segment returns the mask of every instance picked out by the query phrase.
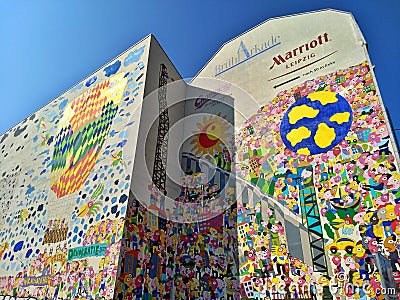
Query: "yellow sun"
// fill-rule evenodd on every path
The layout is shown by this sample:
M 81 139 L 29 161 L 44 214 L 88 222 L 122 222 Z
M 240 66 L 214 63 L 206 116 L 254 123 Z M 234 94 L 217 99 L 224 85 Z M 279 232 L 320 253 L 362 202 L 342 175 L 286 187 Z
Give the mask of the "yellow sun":
M 231 127 L 228 121 L 221 117 L 221 112 L 216 115 L 212 115 L 207 118 L 205 115 L 203 118 L 202 123 L 197 123 L 198 131 L 194 131 L 195 138 L 191 142 L 193 145 L 192 151 L 195 151 L 193 155 L 201 155 L 208 154 L 212 155 L 216 152 L 221 152 L 223 151 L 221 147 L 226 143 L 226 140 L 230 135 L 228 131 Z

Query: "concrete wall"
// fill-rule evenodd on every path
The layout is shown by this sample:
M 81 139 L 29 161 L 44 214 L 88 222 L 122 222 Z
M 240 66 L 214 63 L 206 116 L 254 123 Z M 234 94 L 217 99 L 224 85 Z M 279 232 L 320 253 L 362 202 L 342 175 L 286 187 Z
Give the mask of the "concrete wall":
M 148 204 L 150 199 L 150 191 L 148 187 L 151 183 L 156 149 L 157 137 L 159 122 L 158 116 L 159 112 L 159 82 L 160 64 L 164 64 L 167 68 L 168 73 L 167 96 L 166 94 L 167 101 L 170 129 L 168 136 L 167 178 L 166 187 L 167 195 L 173 199 L 179 195 L 179 187 L 181 174 L 181 170 L 175 166 L 178 161 L 179 148 L 183 134 L 183 123 L 179 122 L 182 118 L 184 114 L 184 106 L 186 87 L 185 83 L 155 38 L 153 37 L 151 41 L 148 71 L 149 76 L 146 81 L 145 97 L 140 126 L 140 133 L 138 139 L 138 146 L 132 180 L 132 190 L 135 196 L 138 200 Z

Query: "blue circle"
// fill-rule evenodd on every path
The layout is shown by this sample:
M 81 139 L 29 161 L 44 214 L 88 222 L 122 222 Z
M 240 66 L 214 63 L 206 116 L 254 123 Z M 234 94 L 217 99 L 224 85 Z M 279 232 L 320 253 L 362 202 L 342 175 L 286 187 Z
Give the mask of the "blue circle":
M 299 99 L 287 110 L 282 120 L 280 128 L 280 135 L 286 147 L 295 152 L 301 149 L 308 149 L 311 156 L 312 155 L 327 152 L 338 144 L 344 139 L 350 129 L 352 122 L 352 112 L 351 107 L 345 98 L 338 94 L 326 91 L 315 92 Z M 320 127 L 334 129 L 334 137 L 330 143 L 324 147 L 320 147 L 316 142 L 314 138 Z M 287 135 L 294 130 L 299 130 L 300 127 L 306 128 L 310 134 L 310 137 L 305 136 L 302 140 L 298 139 L 293 143 L 287 139 Z M 293 117 L 290 120 L 289 116 L 294 109 L 299 110 L 295 115 L 304 114 L 304 117 L 300 118 Z M 307 117 L 307 110 L 316 114 L 314 117 Z M 345 119 L 335 118 L 341 114 L 347 116 L 347 120 Z M 330 100 L 324 103 L 323 98 Z

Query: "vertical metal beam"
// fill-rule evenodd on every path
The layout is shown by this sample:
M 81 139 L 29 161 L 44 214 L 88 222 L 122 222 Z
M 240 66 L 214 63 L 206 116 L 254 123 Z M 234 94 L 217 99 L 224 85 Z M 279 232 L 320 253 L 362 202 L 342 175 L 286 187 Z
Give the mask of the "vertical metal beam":
M 159 112 L 158 120 L 159 118 L 155 155 L 153 168 L 152 181 L 153 187 L 157 188 L 161 194 L 166 195 L 166 170 L 167 158 L 168 142 L 169 120 L 167 100 L 167 84 L 168 74 L 166 66 L 164 64 L 160 64 L 158 96 Z M 166 263 L 162 264 L 157 254 L 153 253 L 153 249 L 150 249 L 151 258 L 157 270 L 156 274 L 160 281 L 164 281 L 162 278 L 162 274 L 166 274 Z M 155 200 L 159 200 L 158 205 L 160 209 L 164 209 L 164 197 L 161 199 L 155 199 L 151 195 L 151 203 Z M 157 215 L 158 221 L 158 228 L 160 228 L 160 219 L 163 216 Z M 164 246 L 165 251 L 164 255 L 168 256 L 166 247 L 166 243 Z M 159 297 L 164 298 L 165 289 Z M 161 283 L 165 285 L 165 282 Z
M 166 168 L 167 158 L 168 142 L 169 120 L 167 102 L 167 84 L 168 74 L 166 66 L 163 64 L 160 65 L 159 84 L 158 94 L 159 110 L 159 120 L 157 138 L 155 157 L 154 161 L 153 170 L 152 182 L 165 196 L 166 192 Z

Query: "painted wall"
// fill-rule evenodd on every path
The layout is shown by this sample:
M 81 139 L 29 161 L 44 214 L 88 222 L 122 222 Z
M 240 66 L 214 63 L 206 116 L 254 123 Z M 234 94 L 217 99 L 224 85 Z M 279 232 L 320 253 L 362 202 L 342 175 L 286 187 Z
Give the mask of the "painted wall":
M 0 236 L 0 295 L 37 298 L 86 298 L 153 299 L 221 299 L 315 298 L 322 299 L 386 299 L 399 281 L 398 235 L 399 231 L 399 179 L 397 155 L 363 38 L 351 15 L 328 10 L 267 21 L 224 45 L 192 82 L 194 89 L 179 81 L 167 88 L 172 134 L 168 144 L 168 161 L 167 198 L 157 192 L 151 184 L 157 130 L 159 66 L 162 62 L 167 66 L 169 83 L 180 76 L 155 40 L 148 37 L 0 137 L 0 204 L 3 212 Z
M 398 210 L 399 186 L 398 157 L 362 35 L 350 14 L 328 10 L 269 20 L 223 45 L 192 82 L 196 86 L 207 88 L 203 78 L 224 80 L 246 91 L 254 99 L 251 103 L 240 100 L 238 92 L 228 91 L 235 100 L 236 149 L 233 166 L 237 180 L 235 197 L 238 201 L 238 226 L 241 293 L 244 298 L 264 298 L 268 295 L 276 297 L 317 297 L 322 299 L 345 298 L 388 299 L 397 296 L 395 289 L 399 282 L 398 231 L 397 226 L 400 216 Z M 293 234 L 285 234 L 285 228 L 299 228 L 297 242 Z M 240 215 L 248 216 L 241 224 Z M 251 183 L 252 187 L 247 186 L 243 181 Z
M 132 173 L 134 149 L 136 145 L 150 41 L 150 36 L 137 44 L 7 132 L 0 138 L 1 200 L 1 215 L 0 243 L 1 247 L 0 268 L 0 294 L 21 297 L 30 296 L 37 299 L 67 299 L 94 295 L 109 299 L 113 297 L 117 274 L 121 241 Z
M 369 91 L 372 83 L 366 84 L 372 76 L 368 64 L 364 63 L 359 65 L 323 76 L 281 93 L 249 120 L 238 138 L 237 160 L 236 171 L 239 177 L 244 178 L 252 183 L 300 216 L 310 225 L 309 217 L 305 216 L 306 208 L 305 201 L 311 197 L 317 201 L 322 232 L 325 240 L 323 246 L 325 251 L 332 289 L 335 285 L 358 284 L 361 278 L 368 279 L 369 283 L 382 282 L 380 271 L 377 263 L 373 264 L 379 252 L 390 261 L 393 272 L 398 272 L 397 249 L 398 222 L 397 203 L 399 185 L 398 181 L 399 175 L 388 131 L 375 90 Z M 355 84 L 351 92 L 345 95 L 347 101 L 335 92 L 342 87 L 347 89 L 353 79 Z M 371 296 L 383 287 L 377 283 L 372 289 L 364 291 Z M 319 111 L 316 117 L 307 116 L 308 106 Z M 335 136 L 329 136 L 330 132 L 342 135 L 335 144 Z M 354 291 L 346 297 L 363 296 L 358 292 Z M 297 107 L 302 114 L 298 120 L 295 116 Z M 303 91 L 296 101 L 294 95 L 299 90 Z M 315 280 L 322 281 L 322 275 L 315 275 Z M 295 133 L 294 138 L 287 138 L 291 133 Z M 326 150 L 321 152 L 321 143 Z M 258 162 L 254 167 L 252 160 Z M 342 80 L 340 87 L 336 84 Z M 311 277 L 305 282 L 310 283 Z M 307 247 L 307 240 L 303 247 Z
M 121 270 L 117 284 L 115 298 L 120 299 L 179 299 L 197 298 L 212 299 L 219 299 L 224 296 L 228 299 L 238 299 L 240 290 L 235 253 L 237 252 L 236 243 L 236 207 L 234 206 L 223 215 L 218 215 L 216 218 L 201 222 L 187 223 L 180 223 L 170 220 L 153 205 L 147 208 L 135 199 L 130 201 L 123 240 Z
M 215 213 L 210 216 L 209 211 L 199 211 L 195 201 L 190 201 L 189 192 L 196 182 L 198 173 L 185 175 L 187 163 L 181 166 L 182 153 L 186 152 L 185 135 L 189 132 L 193 136 L 186 126 L 196 124 L 187 111 L 187 103 L 208 91 L 191 88 L 185 84 L 159 45 L 154 41 L 151 46 L 142 118 L 132 180 L 132 192 L 129 202 L 121 251 L 121 271 L 118 278 L 115 297 L 119 299 L 181 299 L 194 298 L 217 299 L 223 296 L 232 299 L 239 296 L 239 284 L 236 257 L 236 206 L 229 205 L 225 215 Z M 159 105 L 158 100 L 163 89 L 158 89 L 159 79 L 159 69 L 162 62 L 168 70 L 168 82 L 166 89 L 169 123 L 166 192 L 165 196 L 151 182 L 157 138 Z M 213 190 L 213 184 L 203 180 L 203 188 Z M 214 191 L 213 196 L 215 202 L 221 201 Z M 191 169 L 196 170 L 196 162 L 191 162 L 195 165 Z

